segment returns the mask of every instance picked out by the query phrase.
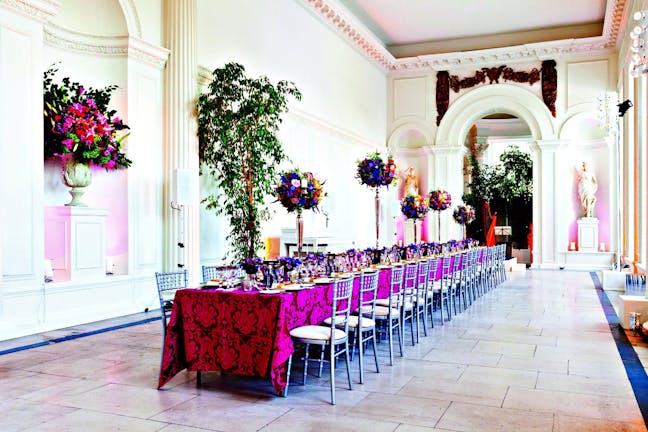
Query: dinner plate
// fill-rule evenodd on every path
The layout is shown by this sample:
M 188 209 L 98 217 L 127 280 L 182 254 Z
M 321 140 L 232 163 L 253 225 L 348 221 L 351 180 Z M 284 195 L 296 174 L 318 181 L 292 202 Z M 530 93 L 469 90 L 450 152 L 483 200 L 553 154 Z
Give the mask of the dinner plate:
M 290 285 L 285 285 L 281 288 L 285 291 L 298 291 L 303 289 L 306 287 L 304 287 L 300 284 L 288 284 Z
M 313 279 L 313 283 L 316 284 L 328 284 L 333 282 L 333 280 L 332 278 L 324 277 L 319 277 L 321 278 L 317 278 Z
M 300 285 L 304 288 L 310 288 L 314 286 L 316 284 L 312 283 L 303 283 Z
M 222 281 L 208 281 L 204 283 L 203 282 L 202 286 L 207 287 L 224 287 L 226 286 L 226 282 Z
M 374 268 L 377 269 L 388 269 L 392 267 L 388 265 L 387 265 L 375 265 Z
M 273 294 L 282 293 L 283 291 L 279 289 L 266 289 L 268 290 L 264 290 L 258 291 L 262 294 Z

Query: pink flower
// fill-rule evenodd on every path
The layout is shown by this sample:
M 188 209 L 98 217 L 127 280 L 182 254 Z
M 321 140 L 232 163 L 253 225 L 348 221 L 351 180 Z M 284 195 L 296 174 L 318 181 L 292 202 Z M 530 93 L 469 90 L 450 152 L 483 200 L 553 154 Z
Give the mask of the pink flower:
M 295 187 L 300 187 L 301 184 L 299 179 L 293 179 L 292 181 L 291 179 L 291 184 Z

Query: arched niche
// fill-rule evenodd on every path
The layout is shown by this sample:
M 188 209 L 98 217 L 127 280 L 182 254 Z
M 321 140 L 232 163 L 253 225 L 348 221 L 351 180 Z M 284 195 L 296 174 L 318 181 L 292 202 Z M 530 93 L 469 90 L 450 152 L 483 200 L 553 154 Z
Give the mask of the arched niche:
M 533 140 L 550 139 L 555 137 L 553 119 L 549 110 L 537 96 L 529 91 L 515 86 L 504 84 L 495 84 L 478 88 L 468 92 L 451 104 L 439 126 L 435 145 L 457 147 L 463 145 L 466 136 L 471 126 L 479 119 L 492 114 L 502 113 L 512 115 L 525 121 L 529 127 Z

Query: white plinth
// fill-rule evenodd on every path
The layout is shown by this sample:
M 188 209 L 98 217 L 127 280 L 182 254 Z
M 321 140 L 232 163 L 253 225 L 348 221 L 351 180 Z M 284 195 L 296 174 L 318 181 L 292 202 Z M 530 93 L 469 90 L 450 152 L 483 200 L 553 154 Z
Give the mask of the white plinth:
M 629 316 L 631 312 L 637 312 L 641 313 L 641 323 L 648 321 L 648 299 L 638 296 L 620 295 L 619 314 L 619 319 L 621 326 L 625 329 L 630 329 L 628 325 L 629 323 Z
M 581 218 L 577 220 L 578 228 L 578 252 L 598 252 L 598 248 L 599 244 L 598 239 L 598 224 L 599 222 L 597 218 Z
M 69 280 L 73 281 L 102 279 L 106 277 L 105 259 L 106 255 L 106 220 L 109 210 L 83 207 L 55 206 L 57 207 L 45 207 L 45 258 L 52 260 L 55 281 L 62 281 Z
M 409 219 L 404 220 L 404 244 L 407 245 L 420 242 L 421 238 L 421 223 L 419 220 Z M 415 236 L 415 226 L 416 228 L 416 239 Z

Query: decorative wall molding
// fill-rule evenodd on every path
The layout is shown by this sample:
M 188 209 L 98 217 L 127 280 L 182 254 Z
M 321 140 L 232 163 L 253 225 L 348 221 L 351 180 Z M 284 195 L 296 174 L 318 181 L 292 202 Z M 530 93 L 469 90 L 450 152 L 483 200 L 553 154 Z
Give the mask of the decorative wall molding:
M 343 7 L 340 3 L 335 0 L 301 0 L 307 8 L 311 10 L 352 45 L 359 49 L 367 57 L 381 67 L 385 71 L 392 69 L 395 61 L 394 57 L 372 33 L 358 20 Z
M 28 17 L 44 23 L 54 16 L 57 12 L 61 5 L 61 2 L 56 0 L 0 0 L 0 5 L 19 12 Z
M 44 40 L 47 45 L 60 49 L 98 56 L 126 56 L 161 69 L 165 67 L 170 51 L 165 48 L 155 45 L 133 36 L 97 36 L 68 30 L 51 23 L 44 25 Z
M 629 0 L 608 0 L 606 9 L 602 36 L 545 42 L 482 50 L 435 54 L 404 58 L 395 58 L 376 37 L 336 0 L 300 0 L 305 6 L 314 12 L 347 41 L 388 72 L 431 70 L 442 70 L 453 68 L 517 62 L 542 60 L 586 53 L 590 55 L 599 54 L 606 55 L 614 52 L 620 40 L 620 31 L 625 23 L 624 11 Z
M 160 70 L 164 69 L 170 54 L 170 50 L 147 42 L 137 37 L 129 37 L 128 42 L 128 54 L 129 58 L 132 58 L 153 66 Z
M 123 12 L 129 33 L 130 35 L 138 38 L 142 37 L 141 25 L 137 11 L 133 0 L 119 0 L 119 2 Z

